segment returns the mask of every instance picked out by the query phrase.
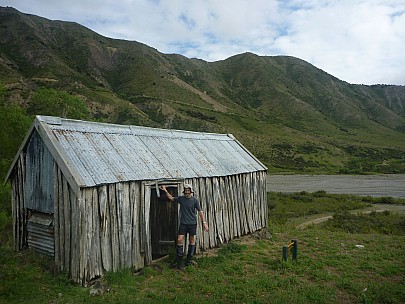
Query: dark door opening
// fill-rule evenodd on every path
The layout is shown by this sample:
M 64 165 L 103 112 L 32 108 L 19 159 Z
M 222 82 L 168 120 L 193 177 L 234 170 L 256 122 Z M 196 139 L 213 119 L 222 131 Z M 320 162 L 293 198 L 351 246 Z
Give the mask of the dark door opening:
M 150 227 L 151 235 L 152 259 L 156 259 L 168 255 L 174 247 L 177 236 L 178 224 L 178 208 L 177 204 L 170 202 L 163 191 L 159 190 L 160 197 L 157 196 L 156 188 L 151 185 L 150 212 Z M 178 196 L 178 185 L 167 185 L 166 188 L 172 196 Z

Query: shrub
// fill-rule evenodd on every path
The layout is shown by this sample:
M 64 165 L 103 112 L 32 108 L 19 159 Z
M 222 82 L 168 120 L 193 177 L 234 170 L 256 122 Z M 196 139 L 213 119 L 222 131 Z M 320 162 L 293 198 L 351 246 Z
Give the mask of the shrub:
M 64 91 L 58 91 L 54 89 L 41 88 L 41 89 L 34 93 L 28 108 L 29 113 L 35 115 L 39 114 L 44 115 L 58 116 L 75 119 L 84 119 L 89 118 L 89 111 L 82 99 L 80 97 L 71 95 Z
M 371 233 L 386 234 L 405 235 L 405 216 L 403 216 L 389 212 L 377 212 L 373 211 L 368 214 L 352 214 L 346 211 L 342 212 L 336 213 L 331 220 L 330 220 L 323 226 L 328 229 L 336 231 L 343 231 L 351 233 L 364 233 L 368 234 Z

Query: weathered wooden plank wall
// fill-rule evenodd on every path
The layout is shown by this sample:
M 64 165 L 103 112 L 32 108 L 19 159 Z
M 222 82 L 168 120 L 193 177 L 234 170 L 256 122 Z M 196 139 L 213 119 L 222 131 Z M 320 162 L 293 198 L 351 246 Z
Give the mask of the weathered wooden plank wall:
M 25 208 L 26 208 L 46 213 L 52 213 L 54 208 L 53 185 L 55 179 L 53 167 L 53 159 L 52 155 L 45 145 L 38 132 L 34 131 L 27 144 L 26 150 L 25 154 L 21 153 L 25 159 L 24 168 L 25 172 L 24 181 L 24 196 Z
M 12 194 L 12 204 L 13 226 L 13 233 L 15 250 L 21 250 L 27 246 L 27 220 L 28 214 L 27 210 L 24 205 L 24 181 L 25 171 L 24 158 L 22 154 L 21 154 L 18 159 L 16 164 L 16 168 L 14 172 L 13 178 L 11 178 Z
M 149 219 L 150 215 L 150 194 L 151 188 L 149 187 L 145 187 L 144 198 L 144 204 L 140 204 L 144 206 L 144 213 L 143 211 L 144 217 L 141 225 L 145 227 L 143 238 L 144 237 L 145 241 L 144 242 L 144 247 L 143 249 L 145 253 L 145 263 L 149 265 L 152 261 L 152 248 L 151 242 L 150 223 Z
M 267 227 L 267 201 L 265 171 L 222 177 L 185 179 L 185 183 L 193 185 L 195 196 L 199 199 L 207 222 L 209 226 L 209 231 L 205 233 L 199 219 L 199 223 L 197 241 L 197 254 L 202 250 L 216 247 L 235 238 L 248 234 L 261 229 Z
M 55 234 L 55 264 L 62 270 L 66 271 L 74 281 L 86 285 L 88 281 L 101 275 L 106 271 L 115 271 L 121 268 L 133 267 L 137 270 L 143 268 L 145 264 L 145 255 L 141 251 L 140 219 L 141 199 L 140 182 L 129 182 L 82 189 L 79 197 L 73 192 L 60 170 L 56 167 L 57 182 L 55 188 L 55 195 L 57 199 L 54 216 Z
M 150 199 L 150 187 L 144 187 L 141 182 L 125 182 L 82 189 L 78 195 L 72 189 L 59 168 L 54 164 L 55 183 L 54 188 L 55 264 L 62 270 L 67 272 L 74 281 L 84 284 L 107 271 L 115 271 L 121 268 L 132 267 L 137 270 L 151 262 L 152 257 L 149 221 Z M 192 185 L 204 211 L 210 230 L 204 233 L 199 220 L 197 243 L 197 252 L 218 246 L 223 243 L 263 228 L 267 226 L 266 172 L 256 172 L 231 176 L 186 179 L 185 182 Z M 24 158 L 20 157 L 12 181 L 14 236 L 16 249 L 20 250 L 27 244 L 26 235 L 27 211 L 24 207 L 23 182 L 24 178 Z

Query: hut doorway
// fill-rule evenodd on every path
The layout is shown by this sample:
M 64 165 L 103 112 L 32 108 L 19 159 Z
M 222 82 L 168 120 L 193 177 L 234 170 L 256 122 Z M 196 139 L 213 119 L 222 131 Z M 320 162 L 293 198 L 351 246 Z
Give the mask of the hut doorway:
M 178 224 L 178 208 L 177 204 L 170 202 L 166 197 L 165 193 L 160 190 L 156 190 L 156 186 L 151 186 L 150 197 L 150 225 L 151 237 L 152 259 L 156 259 L 169 254 L 169 253 L 174 247 L 177 236 Z M 168 191 L 174 196 L 178 196 L 178 184 L 174 184 L 170 185 L 166 185 Z

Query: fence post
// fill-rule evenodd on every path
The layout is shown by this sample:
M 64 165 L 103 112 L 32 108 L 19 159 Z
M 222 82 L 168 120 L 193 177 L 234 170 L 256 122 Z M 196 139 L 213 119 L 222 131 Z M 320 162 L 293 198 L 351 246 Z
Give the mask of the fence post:
M 282 251 L 282 257 L 283 261 L 287 261 L 289 255 L 292 255 L 292 260 L 297 261 L 298 255 L 298 241 L 296 240 L 292 240 L 290 244 L 287 246 L 283 246 Z
M 287 261 L 288 257 L 288 248 L 287 246 L 283 246 L 282 251 L 282 257 L 284 261 Z
M 298 241 L 296 240 L 292 240 L 293 246 L 292 254 L 292 258 L 293 260 L 297 260 L 298 254 Z

